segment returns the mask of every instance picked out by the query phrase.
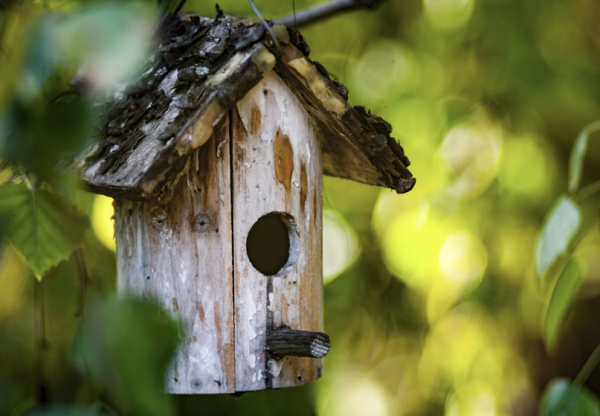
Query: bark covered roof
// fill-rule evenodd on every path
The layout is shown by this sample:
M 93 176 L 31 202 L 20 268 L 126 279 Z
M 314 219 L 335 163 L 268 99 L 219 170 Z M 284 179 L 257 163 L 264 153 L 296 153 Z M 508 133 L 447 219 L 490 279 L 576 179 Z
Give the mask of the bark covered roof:
M 347 88 L 328 77 L 326 69 L 308 58 L 310 50 L 298 31 L 275 24 L 272 29 L 278 41 L 276 45 L 259 21 L 220 14 L 215 19 L 186 13 L 169 16 L 162 22 L 158 49 L 151 59 L 148 69 L 104 112 L 102 126 L 98 139 L 81 164 L 81 178 L 92 191 L 120 198 L 143 200 L 154 195 L 184 167 L 188 155 L 208 140 L 219 121 L 254 86 L 261 80 L 265 72 L 272 70 L 284 81 L 301 101 L 318 126 L 322 147 L 324 174 L 390 188 L 402 193 L 412 190 L 415 180 L 407 168 L 409 161 L 397 141 L 390 136 L 392 129 L 389 123 L 359 107 L 351 107 L 347 102 Z M 196 134 L 191 134 L 191 125 L 195 125 Z

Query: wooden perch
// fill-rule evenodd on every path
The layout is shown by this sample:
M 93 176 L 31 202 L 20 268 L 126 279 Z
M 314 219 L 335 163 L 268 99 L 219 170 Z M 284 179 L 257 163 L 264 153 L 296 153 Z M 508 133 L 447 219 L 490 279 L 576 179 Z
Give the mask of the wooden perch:
M 289 27 L 298 27 L 327 18 L 334 14 L 341 12 L 359 8 L 373 8 L 379 5 L 384 0 L 336 0 L 329 2 L 320 4 L 295 13 L 290 14 L 274 20 L 275 23 L 285 25 Z
M 284 328 L 280 328 L 269 331 L 267 335 L 267 349 L 274 357 L 279 358 L 287 356 L 303 357 L 322 358 L 327 354 L 330 348 L 330 339 L 328 335 L 323 333 L 288 329 Z

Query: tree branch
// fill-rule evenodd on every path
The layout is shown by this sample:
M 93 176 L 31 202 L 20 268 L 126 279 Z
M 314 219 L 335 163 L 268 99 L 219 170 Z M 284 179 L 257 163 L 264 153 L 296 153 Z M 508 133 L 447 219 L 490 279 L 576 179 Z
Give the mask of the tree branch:
M 275 46 L 276 50 L 279 50 L 279 45 L 278 41 L 273 32 L 270 26 L 269 26 L 259 10 L 255 4 L 253 0 L 248 0 L 253 10 L 261 23 L 269 34 Z
M 340 12 L 349 11 L 353 9 L 364 8 L 375 8 L 385 0 L 334 0 L 329 2 L 320 4 L 306 9 L 299 12 L 290 14 L 274 20 L 275 23 L 290 26 L 297 27 L 318 21 Z

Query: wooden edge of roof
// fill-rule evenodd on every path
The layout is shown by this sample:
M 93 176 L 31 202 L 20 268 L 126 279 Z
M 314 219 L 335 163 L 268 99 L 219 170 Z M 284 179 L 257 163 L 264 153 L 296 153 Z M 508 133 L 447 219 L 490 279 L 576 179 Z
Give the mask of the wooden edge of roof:
M 386 187 L 401 193 L 409 192 L 414 186 L 416 181 L 407 167 L 410 163 L 399 143 L 390 136 L 392 129 L 389 124 L 379 117 L 369 114 L 363 107 L 351 107 L 340 93 L 333 82 L 327 77 L 296 48 L 292 45 L 287 44 L 283 47 L 274 70 L 301 100 L 305 108 L 313 117 L 319 127 L 323 149 L 323 168 L 325 174 L 367 184 Z

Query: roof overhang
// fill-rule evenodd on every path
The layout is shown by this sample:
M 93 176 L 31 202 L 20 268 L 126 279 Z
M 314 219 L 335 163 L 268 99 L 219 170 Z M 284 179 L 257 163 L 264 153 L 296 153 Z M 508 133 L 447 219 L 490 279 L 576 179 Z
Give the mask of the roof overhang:
M 323 67 L 307 58 L 309 49 L 298 32 L 280 25 L 273 26 L 277 44 L 265 32 L 265 28 L 255 20 L 223 15 L 213 19 L 190 14 L 183 14 L 172 18 L 163 30 L 162 41 L 146 72 L 128 87 L 122 96 L 108 107 L 103 116 L 104 124 L 98 138 L 79 163 L 80 176 L 90 190 L 114 197 L 136 200 L 145 200 L 154 196 L 183 169 L 188 155 L 208 140 L 224 115 L 258 83 L 266 72 L 274 70 L 300 100 L 319 128 L 325 174 L 393 189 L 400 193 L 410 191 L 416 182 L 407 168 L 409 162 L 398 142 L 390 136 L 392 129 L 389 123 L 359 107 L 351 107 L 347 102 L 347 91 L 344 86 L 330 79 Z

